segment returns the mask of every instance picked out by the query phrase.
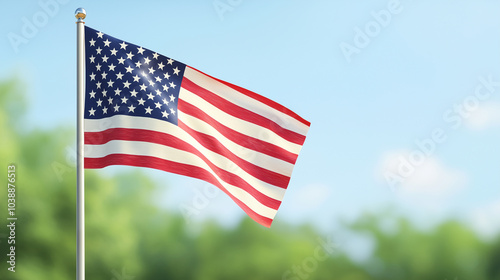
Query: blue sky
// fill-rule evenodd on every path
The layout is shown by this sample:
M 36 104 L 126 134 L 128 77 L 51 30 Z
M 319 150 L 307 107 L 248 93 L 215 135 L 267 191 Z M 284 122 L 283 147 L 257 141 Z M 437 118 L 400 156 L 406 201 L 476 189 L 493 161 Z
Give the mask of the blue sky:
M 376 212 L 388 207 L 409 217 L 425 227 L 447 218 L 457 218 L 466 222 L 486 236 L 500 228 L 500 148 L 500 43 L 500 2 L 491 0 L 469 1 L 440 1 L 378 0 L 367 3 L 360 1 L 248 1 L 244 0 L 162 1 L 122 1 L 118 2 L 44 0 L 22 3 L 11 1 L 3 4 L 7 11 L 0 19 L 1 79 L 18 76 L 26 84 L 29 102 L 29 129 L 48 129 L 62 126 L 73 127 L 75 122 L 76 38 L 74 10 L 81 6 L 87 10 L 86 24 L 110 35 L 151 49 L 199 69 L 211 75 L 257 92 L 288 107 L 312 123 L 310 131 L 295 168 L 289 188 L 276 219 L 293 223 L 310 222 L 327 231 L 332 229 L 340 218 L 354 219 L 365 212 Z M 155 171 L 147 171 L 158 183 L 168 185 L 158 202 L 168 208 L 178 210 L 183 205 L 190 205 L 197 193 L 211 189 L 208 185 L 196 180 Z M 209 204 L 194 218 L 198 220 L 218 216 L 221 223 L 235 223 L 244 213 L 223 194 L 208 197 Z M 129 167 L 114 167 L 102 172 L 127 171 Z M 391 186 L 386 179 L 389 173 L 399 180 Z M 416 142 L 427 143 L 427 151 L 419 146 Z M 34 24 L 36 31 L 24 26 Z

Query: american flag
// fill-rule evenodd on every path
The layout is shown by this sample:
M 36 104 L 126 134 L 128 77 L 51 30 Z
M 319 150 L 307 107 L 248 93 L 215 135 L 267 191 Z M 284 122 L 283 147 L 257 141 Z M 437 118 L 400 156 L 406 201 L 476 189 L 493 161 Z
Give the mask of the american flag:
M 85 143 L 85 168 L 101 168 L 111 165 L 124 165 L 153 168 L 200 179 L 215 185 L 223 191 L 253 219 L 266 227 L 270 227 L 285 194 L 293 168 L 305 139 L 310 123 L 283 106 L 253 92 L 210 76 L 196 69 L 147 49 L 112 37 L 85 26 L 86 86 L 84 119 Z

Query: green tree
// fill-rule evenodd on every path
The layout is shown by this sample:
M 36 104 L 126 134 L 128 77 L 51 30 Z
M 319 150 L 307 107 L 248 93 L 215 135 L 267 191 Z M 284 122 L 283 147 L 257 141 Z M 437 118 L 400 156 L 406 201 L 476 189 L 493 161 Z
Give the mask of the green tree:
M 488 258 L 485 254 L 487 250 L 487 245 L 477 237 L 475 233 L 460 223 L 453 221 L 448 221 L 438 226 L 431 231 L 423 231 L 418 229 L 405 219 L 393 214 L 389 210 L 375 215 L 367 214 L 356 222 L 347 226 L 354 232 L 367 233 L 375 239 L 375 248 L 373 256 L 370 260 L 362 265 L 371 272 L 371 279 L 406 279 L 410 280 L 425 279 L 491 279 L 486 276 L 485 271 Z M 380 223 L 383 219 L 391 221 L 395 226 L 389 231 Z
M 225 228 L 212 221 L 188 226 L 180 213 L 166 211 L 153 203 L 156 185 L 137 168 L 127 167 L 127 173 L 109 177 L 103 171 L 86 170 L 86 245 L 87 279 L 98 280 L 148 279 L 217 280 L 233 279 L 344 280 L 390 280 L 453 279 L 500 280 L 500 242 L 484 242 L 462 223 L 448 221 L 430 230 L 422 231 L 404 218 L 389 211 L 365 215 L 353 223 L 346 223 L 341 230 L 356 235 L 362 234 L 370 237 L 374 243 L 373 255 L 366 261 L 354 261 L 345 254 L 342 242 L 321 234 L 308 225 L 292 226 L 276 222 L 270 230 L 246 218 L 234 228 Z M 0 83 L 0 161 L 5 175 L 9 164 L 16 164 L 16 215 L 18 219 L 16 226 L 16 273 L 8 272 L 6 260 L 7 244 L 4 237 L 8 234 L 6 227 L 0 227 L 0 279 L 26 279 L 49 280 L 75 279 L 75 236 L 76 180 L 75 169 L 65 150 L 74 143 L 74 129 L 62 127 L 45 131 L 23 129 L 24 119 L 23 89 L 15 79 Z M 0 191 L 0 220 L 6 221 L 7 190 Z M 383 221 L 393 222 L 393 227 L 388 230 Z

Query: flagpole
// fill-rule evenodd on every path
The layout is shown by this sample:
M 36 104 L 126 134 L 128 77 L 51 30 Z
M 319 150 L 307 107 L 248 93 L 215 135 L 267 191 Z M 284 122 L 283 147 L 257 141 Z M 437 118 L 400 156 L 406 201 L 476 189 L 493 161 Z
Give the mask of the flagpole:
M 77 216 L 76 235 L 77 243 L 76 268 L 77 280 L 85 280 L 85 205 L 84 174 L 84 133 L 83 129 L 84 115 L 84 102 L 85 80 L 85 47 L 84 43 L 85 39 L 84 34 L 84 20 L 86 16 L 86 11 L 82 8 L 78 8 L 75 12 L 77 30 L 77 210 Z

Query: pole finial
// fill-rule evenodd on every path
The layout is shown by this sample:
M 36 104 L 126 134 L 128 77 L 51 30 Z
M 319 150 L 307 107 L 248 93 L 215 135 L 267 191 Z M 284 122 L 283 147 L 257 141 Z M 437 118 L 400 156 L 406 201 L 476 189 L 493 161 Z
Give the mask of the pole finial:
M 83 21 L 86 17 L 86 13 L 85 9 L 80 7 L 81 8 L 77 8 L 75 12 L 75 17 L 76 17 L 78 22 L 83 22 Z

